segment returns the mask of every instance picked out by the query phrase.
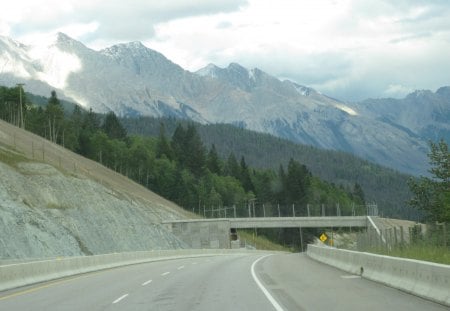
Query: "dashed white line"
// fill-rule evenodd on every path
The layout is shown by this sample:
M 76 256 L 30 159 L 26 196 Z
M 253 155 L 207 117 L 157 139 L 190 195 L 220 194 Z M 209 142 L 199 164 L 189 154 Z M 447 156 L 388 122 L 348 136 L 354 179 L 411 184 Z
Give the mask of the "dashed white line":
M 180 266 L 176 269 L 179 270 L 184 269 L 185 266 L 183 265 L 181 266 Z
M 141 285 L 144 286 L 145 286 L 152 282 L 152 280 L 149 280 L 145 282 Z
M 165 272 L 161 274 L 161 276 L 165 276 L 171 273 L 169 272 Z
M 197 262 L 192 262 L 192 265 L 197 265 Z
M 119 302 L 128 296 L 130 294 L 126 294 L 120 297 L 114 301 L 113 300 L 113 304 L 115 304 Z
M 283 309 L 273 297 L 266 288 L 265 288 L 257 277 L 255 271 L 255 267 L 258 262 L 266 257 L 270 256 L 272 255 L 265 255 L 254 261 L 251 267 L 251 273 L 255 281 L 264 294 L 273 306 L 277 311 L 284 311 Z

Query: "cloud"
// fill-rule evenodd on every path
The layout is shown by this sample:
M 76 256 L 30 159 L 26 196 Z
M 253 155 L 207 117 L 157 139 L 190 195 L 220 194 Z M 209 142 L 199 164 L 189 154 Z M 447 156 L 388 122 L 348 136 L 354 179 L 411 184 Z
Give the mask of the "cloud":
M 414 91 L 415 90 L 407 86 L 396 84 L 392 84 L 388 85 L 388 88 L 383 93 L 390 97 L 403 97 L 410 93 Z
M 275 3 L 269 0 L 195 0 L 191 1 L 177 0 L 156 1 L 140 0 L 125 2 L 121 0 L 102 1 L 98 0 L 32 0 L 26 1 L 10 1 L 3 5 L 0 14 L 0 33 L 19 39 L 53 31 L 62 31 L 93 48 L 100 48 L 120 42 L 139 40 L 188 70 L 194 71 L 210 63 L 224 67 L 234 61 L 251 68 L 256 67 L 281 78 L 287 78 L 307 86 L 311 86 L 328 95 L 345 100 L 359 100 L 367 97 L 400 96 L 411 89 L 437 88 L 449 84 L 448 75 L 450 68 L 450 3 L 446 0 L 381 0 L 377 1 L 361 0 L 279 0 Z
M 67 25 L 77 25 L 81 27 L 95 23 L 98 27 L 94 30 L 96 39 L 107 42 L 142 40 L 150 38 L 153 34 L 153 29 L 156 24 L 166 21 L 181 18 L 235 11 L 246 5 L 246 0 L 218 0 L 214 1 L 204 0 L 195 0 L 191 1 L 177 0 L 154 1 L 140 0 L 129 1 L 117 0 L 67 0 L 63 1 L 55 0 L 40 0 L 30 1 L 16 1 L 3 4 L 0 13 L 0 31 L 5 35 L 17 38 L 34 33 L 46 33 L 59 30 Z M 67 34 L 80 40 L 79 30 Z M 85 34 L 93 32 L 91 28 Z M 94 36 L 86 36 L 93 39 Z

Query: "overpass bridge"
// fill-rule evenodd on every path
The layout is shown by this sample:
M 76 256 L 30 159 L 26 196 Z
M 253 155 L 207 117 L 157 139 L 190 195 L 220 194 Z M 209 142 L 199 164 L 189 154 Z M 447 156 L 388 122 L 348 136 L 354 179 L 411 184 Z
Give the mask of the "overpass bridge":
M 175 220 L 163 222 L 163 224 L 192 224 L 197 223 L 197 224 L 213 222 L 220 222 L 229 223 L 229 227 L 235 229 L 267 228 L 328 228 L 337 227 L 335 228 L 344 227 L 368 227 L 368 220 L 367 216 L 320 216 L 318 217 L 260 217 L 238 218 L 220 218 L 198 219 Z
M 192 248 L 230 248 L 230 236 L 236 233 L 236 229 L 282 228 L 299 228 L 301 232 L 301 228 L 330 228 L 353 227 L 365 228 L 371 225 L 370 217 L 366 216 L 321 216 L 317 217 L 260 217 L 238 218 L 222 218 L 190 219 L 166 221 L 161 224 Z

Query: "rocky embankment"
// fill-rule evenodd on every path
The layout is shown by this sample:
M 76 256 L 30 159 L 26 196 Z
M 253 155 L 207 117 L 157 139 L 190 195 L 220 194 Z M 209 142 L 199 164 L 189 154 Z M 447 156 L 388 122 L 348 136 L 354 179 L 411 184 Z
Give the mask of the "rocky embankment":
M 124 186 L 120 188 L 110 186 L 116 181 L 110 180 L 110 184 L 99 181 L 89 176 L 65 170 L 59 167 L 27 158 L 24 154 L 9 147 L 0 141 L 0 260 L 85 255 L 145 250 L 183 248 L 184 244 L 160 225 L 162 220 L 181 218 L 182 212 L 162 199 L 158 201 L 157 196 L 151 192 L 147 197 L 143 191 L 138 195 L 125 191 L 125 187 L 133 187 L 137 189 L 139 185 L 126 185 L 126 181 L 121 181 Z M 0 134 L 6 135 L 0 128 Z

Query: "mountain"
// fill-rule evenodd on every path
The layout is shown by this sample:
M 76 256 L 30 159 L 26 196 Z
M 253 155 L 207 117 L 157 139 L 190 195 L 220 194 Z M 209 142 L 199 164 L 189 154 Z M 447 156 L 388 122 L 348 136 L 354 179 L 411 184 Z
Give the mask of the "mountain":
M 450 143 L 450 87 L 441 87 L 434 93 L 428 90 L 419 90 L 412 93 L 403 99 L 369 99 L 359 103 L 358 108 L 361 112 L 370 117 L 396 126 L 405 131 L 410 131 L 412 135 L 417 135 L 420 139 L 436 141 L 443 139 Z
M 411 126 L 412 119 L 403 125 L 397 112 L 406 115 L 404 108 L 392 109 L 389 104 L 378 105 L 375 101 L 351 104 L 328 97 L 312 89 L 290 81 L 282 81 L 256 68 L 248 69 L 234 62 L 224 69 L 211 64 L 195 73 L 187 71 L 170 61 L 163 55 L 137 42 L 116 45 L 100 51 L 95 51 L 59 32 L 47 41 L 35 46 L 27 46 L 5 37 L 0 37 L 0 84 L 13 85 L 18 82 L 26 82 L 26 90 L 39 95 L 47 95 L 55 88 L 62 99 L 70 99 L 85 107 L 100 112 L 113 111 L 120 116 L 134 116 L 143 115 L 159 117 L 164 116 L 194 120 L 201 123 L 226 123 L 253 130 L 268 133 L 300 143 L 312 145 L 326 149 L 341 150 L 407 173 L 424 174 L 427 168 L 427 138 L 422 135 L 445 127 L 448 114 L 442 116 L 443 122 L 436 124 L 432 119 L 428 119 L 431 123 L 422 124 L 421 130 Z M 431 104 L 422 100 L 414 113 L 423 105 Z M 448 100 L 443 102 L 442 110 L 448 108 Z M 443 97 L 450 98 L 446 92 L 442 91 Z M 428 109 L 435 114 L 434 106 Z

